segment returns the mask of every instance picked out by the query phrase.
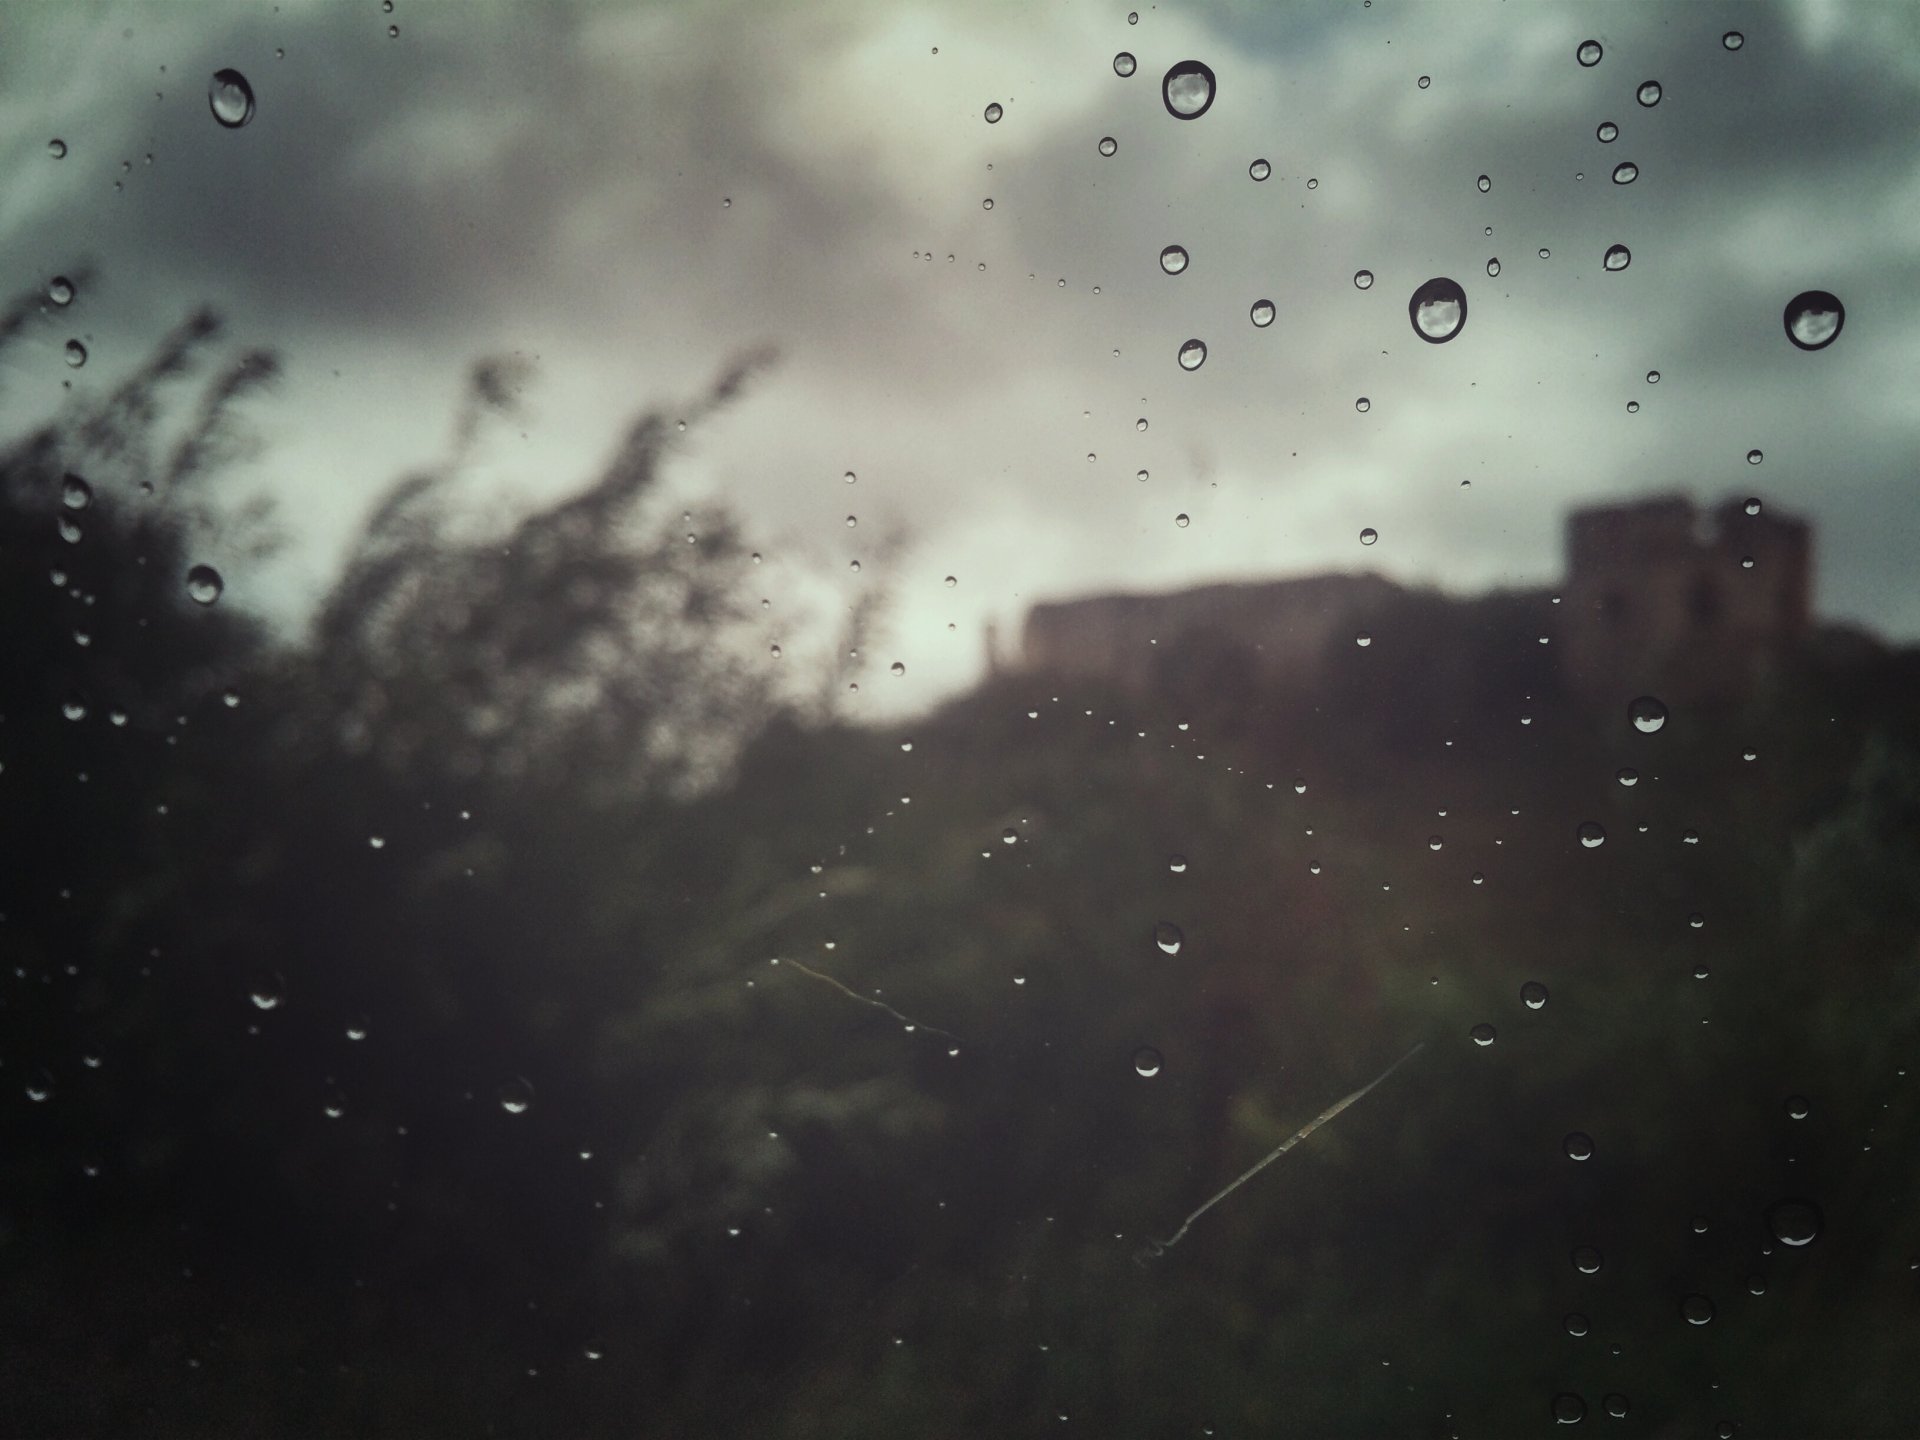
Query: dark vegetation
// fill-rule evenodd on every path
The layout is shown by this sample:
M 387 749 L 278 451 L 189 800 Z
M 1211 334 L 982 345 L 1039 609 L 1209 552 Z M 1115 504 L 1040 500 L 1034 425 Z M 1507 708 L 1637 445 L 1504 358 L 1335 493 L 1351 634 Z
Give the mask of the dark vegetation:
M 1624 711 L 1559 695 L 1537 657 L 1539 617 L 1511 598 L 1463 608 L 1412 596 L 1312 694 L 1252 691 L 1230 653 L 1179 655 L 1152 700 L 1005 676 L 899 732 L 854 728 L 781 698 L 747 629 L 749 543 L 720 511 L 684 523 L 652 504 L 672 425 L 645 414 L 585 489 L 492 535 L 463 532 L 455 481 L 488 417 L 510 408 L 523 377 L 504 361 L 478 365 L 445 465 L 388 492 L 304 641 L 270 635 L 235 597 L 271 531 L 220 489 L 278 372 L 268 352 L 230 353 L 202 315 L 105 401 L 79 402 L 0 457 L 0 803 L 8 856 L 0 891 L 0 1435 L 990 1435 L 1534 1434 L 1557 1392 L 1628 1395 L 1632 1434 L 1902 1434 L 1914 1399 L 1905 1337 L 1920 1291 L 1912 1152 L 1920 877 L 1920 682 L 1901 655 L 1812 656 L 1775 693 L 1635 734 Z M 1140 1267 L 1133 1255 L 1309 1118 L 1421 1040 L 1422 1055 Z M 1767 1207 L 1791 1195 L 1819 1202 L 1826 1231 L 1803 1250 L 1770 1239 Z M 759 360 L 723 375 L 693 413 L 737 399 Z M 219 603 L 197 603 L 185 576 L 207 562 L 226 573 Z M 920 1023 L 916 1030 L 775 956 L 793 958 Z M 1688 1292 L 1714 1297 L 1712 1325 L 1680 1318 Z M 30 300 L 0 322 L 0 342 L 31 325 Z M 1575 1273 L 1576 1245 L 1603 1251 L 1599 1275 Z

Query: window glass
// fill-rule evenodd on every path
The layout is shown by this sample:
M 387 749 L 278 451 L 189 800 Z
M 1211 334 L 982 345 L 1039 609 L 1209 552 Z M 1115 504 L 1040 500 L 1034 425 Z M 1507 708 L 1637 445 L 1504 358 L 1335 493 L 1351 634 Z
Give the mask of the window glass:
M 1582 1422 L 1645 1435 L 1906 1434 L 1920 1235 L 1909 1179 L 1920 1012 L 1920 685 L 1912 371 L 1920 11 L 1898 4 L 1014 6 L 732 3 L 0 5 L 0 627 L 0 945 L 0 1431 L 11 1434 L 1514 1436 Z

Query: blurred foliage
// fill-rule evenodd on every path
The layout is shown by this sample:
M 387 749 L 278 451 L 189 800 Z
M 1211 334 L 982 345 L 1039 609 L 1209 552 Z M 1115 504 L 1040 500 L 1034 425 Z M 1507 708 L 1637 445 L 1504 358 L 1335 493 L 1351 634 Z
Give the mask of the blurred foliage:
M 1533 599 L 1404 597 L 1369 619 L 1375 646 L 1340 644 L 1318 689 L 1261 688 L 1232 649 L 1183 638 L 1148 696 L 1007 675 L 907 727 L 855 727 L 782 699 L 745 627 L 746 541 L 722 510 L 679 520 L 654 503 L 671 427 L 644 414 L 584 488 L 493 533 L 472 534 L 457 480 L 528 378 L 509 360 L 476 366 L 443 464 L 399 481 L 376 507 L 309 634 L 289 642 L 247 620 L 233 597 L 271 532 L 214 502 L 278 364 L 268 352 L 225 354 L 212 316 L 195 316 L 115 393 L 49 420 L 0 459 L 0 569 L 7 656 L 0 785 L 11 841 L 1 923 L 0 1433 L 884 1436 L 1534 1433 L 1558 1391 L 1628 1394 L 1635 1433 L 1900 1434 L 1911 1398 L 1902 1342 L 1920 1241 L 1907 1165 L 1920 859 L 1920 692 L 1909 656 L 1818 651 L 1771 697 L 1680 713 L 1655 737 L 1556 688 Z M 1305 1122 L 1424 1039 L 1416 1060 L 1200 1220 L 1179 1247 L 1141 1267 L 1132 1257 Z M 1828 1231 L 1802 1251 L 1769 1240 L 1766 1209 L 1787 1194 L 1818 1199 Z M 746 356 L 687 415 L 735 401 L 766 358 Z M 183 577 L 214 556 L 229 595 L 197 605 Z M 1689 1291 L 1715 1297 L 1713 1325 L 1679 1318 Z M 1599 1275 L 1575 1273 L 1574 1245 L 1606 1255 Z M 1563 1154 L 1571 1130 L 1594 1136 L 1593 1160 Z

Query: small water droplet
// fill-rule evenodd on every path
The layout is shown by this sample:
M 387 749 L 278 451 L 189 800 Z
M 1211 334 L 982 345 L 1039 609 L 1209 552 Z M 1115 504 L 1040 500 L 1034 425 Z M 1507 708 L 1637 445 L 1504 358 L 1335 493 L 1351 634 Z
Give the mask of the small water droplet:
M 186 578 L 188 596 L 199 605 L 210 606 L 220 599 L 224 589 L 224 582 L 218 571 L 207 565 L 202 564 L 191 567 Z
M 1272 324 L 1276 312 L 1274 303 L 1267 299 L 1259 299 L 1250 307 L 1249 317 L 1253 325 L 1258 328 L 1264 328 Z
M 225 128 L 236 129 L 244 126 L 250 122 L 255 112 L 255 98 L 249 82 L 238 70 L 222 69 L 213 74 L 209 83 L 208 98 L 211 112 L 218 123 Z
M 1269 161 L 1264 158 L 1257 158 L 1249 166 L 1250 177 L 1257 182 L 1262 182 L 1268 179 L 1271 173 L 1271 167 Z
M 1625 185 L 1630 184 L 1636 179 L 1639 172 L 1636 164 L 1632 162 L 1622 162 L 1615 167 L 1612 173 L 1612 181 L 1617 185 Z
M 65 157 L 68 152 L 67 144 L 61 138 L 53 138 L 49 140 L 47 148 L 49 156 L 57 160 Z
M 991 197 L 983 199 L 982 204 L 983 210 L 992 210 L 994 206 L 994 202 Z
M 1551 1412 L 1556 1423 L 1563 1425 L 1579 1424 L 1584 1418 L 1587 1410 L 1586 1403 L 1582 1397 L 1572 1392 L 1562 1392 L 1553 1398 Z
M 1629 1412 L 1629 1401 L 1625 1395 L 1616 1392 L 1607 1394 L 1602 1401 L 1608 1415 L 1613 1418 L 1624 1418 Z
M 1811 1244 L 1822 1232 L 1823 1218 L 1819 1209 L 1813 1202 L 1803 1199 L 1787 1199 L 1778 1202 L 1769 1208 L 1766 1216 L 1768 1228 L 1775 1238 L 1785 1245 L 1797 1248 Z
M 1658 104 L 1662 96 L 1662 87 L 1658 81 L 1649 80 L 1641 83 L 1636 92 L 1636 99 L 1641 106 L 1650 108 Z
M 1807 1118 L 1810 1113 L 1810 1103 L 1804 1095 L 1795 1094 L 1788 1097 L 1784 1102 L 1784 1111 L 1791 1119 L 1800 1120 Z
M 533 1097 L 533 1087 L 525 1078 L 516 1076 L 503 1083 L 498 1089 L 498 1096 L 501 1107 L 507 1114 L 518 1115 L 525 1113 L 530 1107 Z
M 1214 72 L 1202 62 L 1188 59 L 1171 66 L 1163 78 L 1162 87 L 1163 102 L 1169 114 L 1184 120 L 1197 119 L 1209 109 L 1215 97 L 1216 83 Z
M 1188 863 L 1184 856 L 1175 853 L 1169 860 L 1169 868 L 1172 873 L 1181 874 L 1187 870 Z
M 991 124 L 998 123 L 1003 116 L 1003 108 L 998 102 L 987 104 L 984 113 L 985 122 Z
M 1168 245 L 1161 250 L 1159 257 L 1160 268 L 1168 275 L 1178 275 L 1187 268 L 1189 261 L 1189 253 L 1180 245 Z
M 1629 719 L 1635 729 L 1641 733 L 1656 733 L 1664 727 L 1668 717 L 1667 707 L 1658 699 L 1650 695 L 1643 695 L 1630 702 L 1628 709 Z
M 65 275 L 56 275 L 49 280 L 46 289 L 48 300 L 55 305 L 63 307 L 69 305 L 75 297 L 76 291 L 73 282 Z
M 71 368 L 79 368 L 85 365 L 88 358 L 88 351 L 85 345 L 78 339 L 69 339 L 64 345 L 64 358 L 67 365 Z
M 1616 780 L 1621 786 L 1630 788 L 1636 785 L 1639 779 L 1638 772 L 1630 767 L 1623 767 L 1616 771 Z
M 1364 546 L 1370 546 L 1376 543 L 1378 539 L 1378 532 L 1370 526 L 1359 531 L 1359 542 Z
M 1545 985 L 1537 981 L 1530 981 L 1523 984 L 1520 993 L 1521 1000 L 1528 1009 L 1539 1010 L 1545 1006 L 1549 998 L 1549 991 Z
M 1577 833 L 1582 846 L 1590 849 L 1600 847 L 1606 839 L 1604 828 L 1597 822 L 1587 821 L 1580 824 Z
M 1098 142 L 1098 150 L 1101 155 L 1107 157 L 1113 156 L 1117 150 L 1117 142 L 1111 135 L 1103 138 Z
M 63 477 L 61 497 L 63 505 L 69 509 L 78 511 L 88 508 L 92 500 L 92 491 L 88 484 L 82 477 L 69 473 Z
M 1631 261 L 1631 254 L 1627 246 L 1617 243 L 1608 247 L 1603 258 L 1604 269 L 1611 272 L 1621 271 L 1628 267 Z
M 1601 122 L 1596 131 L 1596 139 L 1602 143 L 1611 143 L 1616 140 L 1620 132 L 1617 124 L 1611 121 Z
M 1362 631 L 1356 634 L 1355 641 L 1356 645 L 1361 648 L 1369 648 L 1372 642 L 1372 638 L 1369 632 Z
M 1490 175 L 1482 174 L 1477 179 L 1477 188 L 1482 193 L 1486 193 L 1490 191 L 1491 185 Z
M 1584 1161 L 1592 1157 L 1594 1147 L 1591 1137 L 1584 1132 L 1575 1131 L 1567 1134 L 1563 1141 L 1563 1148 L 1568 1157 L 1576 1161 Z
M 1175 516 L 1175 523 L 1178 528 L 1188 528 L 1190 522 L 1190 518 L 1186 513 L 1181 513 Z
M 1595 1274 L 1602 1268 L 1603 1260 L 1601 1252 L 1590 1246 L 1583 1246 L 1573 1249 L 1571 1257 L 1573 1266 L 1580 1274 Z
M 251 984 L 248 993 L 250 1001 L 256 1009 L 264 1012 L 276 1009 L 284 1002 L 284 982 L 278 974 L 269 973 L 257 976 Z
M 1156 924 L 1153 934 L 1154 941 L 1161 951 L 1170 955 L 1179 953 L 1184 942 L 1184 936 L 1182 930 L 1171 922 L 1163 921 Z
M 1564 1326 L 1568 1334 L 1577 1337 L 1583 1337 L 1589 1333 L 1590 1325 L 1586 1316 L 1577 1312 L 1566 1314 L 1563 1321 Z
M 1689 1324 L 1697 1326 L 1707 1325 L 1715 1316 L 1715 1308 L 1711 1299 L 1703 1294 L 1694 1293 L 1684 1297 L 1681 1303 L 1681 1313 Z
M 1729 30 L 1722 35 L 1722 46 L 1729 51 L 1739 50 L 1744 45 L 1744 35 L 1738 30 Z
M 1470 1031 L 1470 1037 L 1477 1046 L 1484 1047 L 1491 1046 L 1497 1038 L 1497 1031 L 1491 1023 L 1482 1022 L 1473 1026 Z
M 1196 338 L 1192 338 L 1182 344 L 1178 353 L 1178 364 L 1186 371 L 1195 371 L 1203 365 L 1207 357 L 1207 347 L 1204 342 Z
M 1576 53 L 1577 62 L 1583 67 L 1591 68 L 1599 63 L 1603 55 L 1603 48 L 1598 40 L 1588 39 L 1579 44 Z
M 1430 343 L 1443 343 L 1457 336 L 1463 327 L 1467 314 L 1467 300 L 1463 289 L 1454 281 L 1445 277 L 1436 277 L 1426 282 L 1413 292 L 1409 302 L 1409 316 L 1416 334 Z
M 1115 55 L 1113 62 L 1113 68 L 1116 74 L 1124 78 L 1134 74 L 1137 67 L 1136 59 L 1131 53 L 1122 51 Z
M 1157 1050 L 1151 1047 L 1141 1047 L 1134 1053 L 1133 1062 L 1136 1073 L 1144 1078 L 1152 1078 L 1160 1072 L 1164 1059 Z
M 1501 272 L 1501 265 L 1498 257 L 1492 257 L 1486 263 L 1486 271 L 1489 277 L 1497 277 Z

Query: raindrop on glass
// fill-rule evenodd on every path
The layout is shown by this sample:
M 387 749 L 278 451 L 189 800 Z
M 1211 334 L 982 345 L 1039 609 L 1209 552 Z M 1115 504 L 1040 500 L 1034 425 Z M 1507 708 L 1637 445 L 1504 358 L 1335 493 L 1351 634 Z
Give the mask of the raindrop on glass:
M 249 998 L 254 1007 L 262 1011 L 272 1011 L 282 1005 L 284 994 L 284 983 L 276 973 L 257 977 L 249 988 Z
M 1497 277 L 1501 272 L 1501 264 L 1497 257 L 1491 257 L 1486 264 L 1486 271 L 1489 277 Z
M 186 584 L 189 597 L 198 604 L 209 607 L 221 597 L 224 587 L 223 579 L 213 567 L 203 564 L 193 566 L 187 573 Z
M 223 69 L 214 73 L 209 83 L 208 98 L 211 111 L 219 125 L 230 129 L 239 128 L 249 123 L 255 114 L 255 98 L 249 83 L 241 73 L 232 69 Z
M 1730 51 L 1740 50 L 1744 43 L 1744 36 L 1741 31 L 1731 30 L 1722 35 L 1722 43 L 1724 48 Z
M 1614 121 L 1603 122 L 1597 127 L 1596 134 L 1597 140 L 1602 143 L 1610 143 L 1617 139 L 1619 132 L 1619 127 Z
M 1649 80 L 1641 83 L 1636 92 L 1636 99 L 1641 106 L 1650 108 L 1658 104 L 1662 96 L 1662 88 L 1659 82 L 1653 80 Z
M 25 1083 L 24 1092 L 29 1100 L 36 1103 L 43 1103 L 52 1097 L 56 1085 L 49 1070 L 43 1068 L 35 1070 Z
M 1605 830 L 1597 821 L 1586 821 L 1579 826 L 1577 833 L 1582 846 L 1590 849 L 1600 847 L 1606 839 Z
M 1630 702 L 1628 709 L 1630 722 L 1638 732 L 1650 734 L 1662 729 L 1668 718 L 1667 706 L 1655 697 L 1644 694 Z
M 1144 1078 L 1151 1078 L 1157 1075 L 1162 1067 L 1163 1058 L 1157 1050 L 1151 1047 L 1141 1047 L 1134 1053 L 1133 1062 L 1136 1073 Z
M 1580 66 L 1589 68 L 1598 64 L 1603 56 L 1602 45 L 1596 40 L 1590 39 L 1581 43 L 1577 49 L 1576 57 Z
M 1477 1046 L 1486 1047 L 1493 1044 L 1497 1036 L 1497 1032 L 1493 1024 L 1482 1022 L 1473 1026 L 1470 1031 L 1470 1037 Z
M 1357 398 L 1355 402 L 1356 411 L 1360 413 L 1367 413 L 1370 409 L 1370 398 L 1363 396 Z
M 1657 370 L 1649 370 L 1646 375 L 1646 383 L 1651 384 L 1656 384 L 1660 383 L 1662 373 Z
M 1253 161 L 1249 168 L 1250 177 L 1257 182 L 1262 182 L 1269 178 L 1271 170 L 1268 160 L 1261 158 Z
M 1204 342 L 1196 338 L 1183 343 L 1178 353 L 1178 361 L 1182 369 L 1190 371 L 1197 370 L 1207 359 L 1207 348 Z
M 1003 114 L 1003 108 L 998 102 L 987 104 L 984 113 L 985 122 L 991 124 L 998 123 Z
M 1589 1333 L 1590 1326 L 1587 1316 L 1574 1312 L 1566 1315 L 1563 1321 L 1564 1326 L 1568 1334 L 1577 1337 L 1582 1337 Z
M 500 1085 L 498 1093 L 500 1105 L 509 1114 L 517 1115 L 525 1113 L 530 1107 L 533 1097 L 533 1086 L 523 1077 L 515 1077 Z
M 1359 534 L 1360 543 L 1365 546 L 1371 546 L 1377 542 L 1378 534 L 1373 527 L 1362 528 Z
M 1807 1118 L 1810 1113 L 1810 1103 L 1804 1095 L 1795 1094 L 1788 1097 L 1784 1103 L 1785 1112 L 1791 1119 L 1800 1120 Z
M 1355 273 L 1353 280 L 1355 287 L 1363 291 L 1368 289 L 1374 284 L 1374 275 L 1370 270 L 1362 269 Z
M 1169 114 L 1184 120 L 1196 119 L 1207 112 L 1214 100 L 1216 87 L 1215 75 L 1209 66 L 1196 60 L 1181 61 L 1169 69 L 1163 78 L 1162 88 L 1163 102 Z
M 64 356 L 66 364 L 71 368 L 79 368 L 87 362 L 88 352 L 84 344 L 77 339 L 69 339 L 64 345 Z
M 1593 1142 L 1590 1136 L 1583 1132 L 1576 1131 L 1565 1135 L 1563 1142 L 1563 1148 L 1568 1157 L 1576 1161 L 1584 1161 L 1592 1157 L 1593 1151 Z
M 87 482 L 78 475 L 68 474 L 63 479 L 61 496 L 63 505 L 70 510 L 84 510 L 91 504 L 92 492 Z
M 1608 1415 L 1613 1418 L 1624 1418 L 1629 1412 L 1629 1401 L 1625 1395 L 1616 1392 L 1607 1394 L 1602 1401 Z
M 1362 631 L 1357 634 L 1355 638 L 1356 645 L 1361 648 L 1369 648 L 1372 642 L 1372 638 L 1369 632 Z
M 1629 248 L 1622 244 L 1614 244 L 1607 249 L 1603 258 L 1604 268 L 1608 271 L 1622 271 L 1632 262 Z
M 1483 174 L 1478 177 L 1477 186 L 1478 190 L 1482 193 L 1490 192 L 1491 184 L 1490 176 Z
M 1571 1258 L 1574 1267 L 1580 1274 L 1596 1274 L 1601 1268 L 1604 1261 L 1600 1251 L 1590 1246 L 1581 1246 L 1573 1250 Z
M 1156 924 L 1153 934 L 1154 941 L 1160 950 L 1170 955 L 1179 953 L 1184 941 L 1183 933 L 1179 927 L 1170 922 L 1163 921 Z
M 1584 1419 L 1587 1409 L 1586 1403 L 1582 1397 L 1572 1392 L 1562 1392 L 1553 1398 L 1551 1412 L 1557 1424 L 1572 1425 L 1580 1423 Z
M 1616 773 L 1616 780 L 1621 786 L 1629 788 L 1637 785 L 1639 778 L 1638 772 L 1630 767 L 1622 767 Z
M 1250 309 L 1249 316 L 1253 325 L 1259 328 L 1264 328 L 1270 325 L 1275 317 L 1276 310 L 1273 301 L 1262 299 L 1255 302 Z
M 1845 320 L 1844 306 L 1832 293 L 1818 290 L 1809 290 L 1796 295 L 1783 312 L 1783 320 L 1789 340 L 1798 348 L 1811 351 L 1822 349 L 1831 344 L 1840 332 Z
M 1631 162 L 1622 162 L 1615 167 L 1612 173 L 1612 181 L 1617 185 L 1625 185 L 1630 184 L 1637 178 L 1638 172 L 1637 164 Z
M 1689 1324 L 1697 1326 L 1707 1325 L 1714 1317 L 1715 1307 L 1710 1298 L 1703 1294 L 1688 1294 L 1681 1302 L 1681 1313 Z
M 1117 150 L 1117 142 L 1111 135 L 1103 138 L 1098 142 L 1098 150 L 1101 155 L 1107 157 L 1113 156 Z
M 1135 73 L 1137 66 L 1136 58 L 1130 53 L 1122 51 L 1115 56 L 1113 62 L 1113 68 L 1116 74 L 1122 77 L 1128 77 Z
M 1424 75 L 1420 75 L 1417 81 L 1417 87 L 1423 90 L 1430 87 L 1431 81 L 1430 76 Z
M 1176 244 L 1164 247 L 1159 256 L 1160 267 L 1167 275 L 1178 275 L 1186 269 L 1189 262 L 1188 252 L 1181 246 Z
M 49 156 L 57 160 L 65 157 L 69 150 L 63 139 L 55 138 L 49 140 L 47 148 Z
M 1524 983 L 1519 994 L 1524 1005 L 1531 1010 L 1538 1010 L 1544 1007 L 1549 997 L 1549 991 L 1545 985 L 1535 980 Z
M 1454 281 L 1445 277 L 1436 277 L 1424 283 L 1412 295 L 1409 302 L 1409 316 L 1416 334 L 1429 343 L 1443 343 L 1457 336 L 1464 325 L 1467 313 L 1467 301 L 1463 289 Z
M 1175 516 L 1175 523 L 1178 528 L 1188 528 L 1190 521 L 1190 517 L 1185 513 L 1181 513 Z
M 72 302 L 75 297 L 75 288 L 71 280 L 63 275 L 56 275 L 47 283 L 46 292 L 48 298 L 54 305 L 64 307 Z
M 1797 1248 L 1811 1244 L 1819 1235 L 1823 1227 L 1823 1218 L 1819 1209 L 1813 1202 L 1802 1199 L 1788 1199 L 1778 1202 L 1769 1208 L 1766 1218 L 1769 1231 L 1784 1245 Z

